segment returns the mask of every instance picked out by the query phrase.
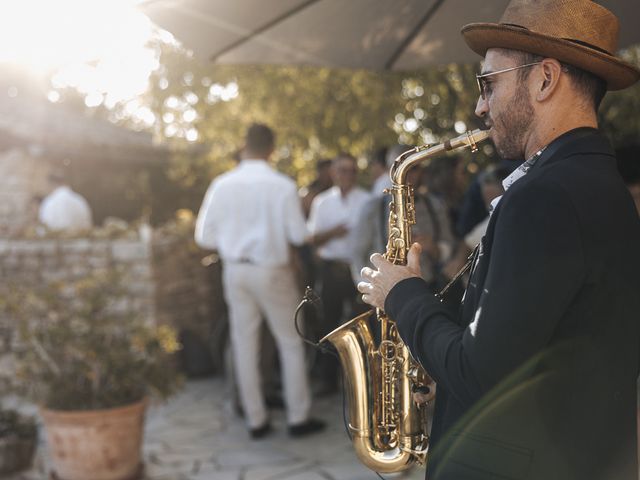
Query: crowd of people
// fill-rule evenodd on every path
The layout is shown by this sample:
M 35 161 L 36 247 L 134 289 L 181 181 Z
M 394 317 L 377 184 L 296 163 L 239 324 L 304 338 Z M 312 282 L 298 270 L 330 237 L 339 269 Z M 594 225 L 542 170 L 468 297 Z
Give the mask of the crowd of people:
M 282 370 L 284 404 L 287 408 L 289 432 L 293 435 L 305 435 L 322 430 L 324 424 L 310 416 L 311 394 L 323 395 L 338 392 L 340 383 L 339 364 L 335 356 L 323 353 L 316 356 L 313 365 L 305 365 L 303 342 L 294 330 L 293 313 L 302 296 L 302 278 L 319 292 L 323 308 L 307 312 L 305 334 L 316 341 L 351 318 L 369 309 L 362 301 L 356 289 L 361 269 L 369 263 L 369 255 L 386 250 L 390 196 L 385 190 L 391 186 L 389 169 L 396 157 L 412 147 L 407 145 L 396 145 L 376 151 L 368 160 L 370 172 L 361 172 L 355 157 L 345 152 L 317 162 L 316 177 L 309 185 L 298 189 L 292 180 L 274 170 L 269 162 L 275 146 L 275 133 L 266 125 L 254 124 L 248 129 L 237 167 L 213 180 L 206 194 L 198 216 L 195 237 L 201 247 L 218 251 L 223 262 L 223 287 L 229 313 L 234 365 L 241 406 L 252 438 L 261 438 L 272 431 L 261 375 L 260 336 L 262 322 L 266 322 L 275 340 Z M 413 228 L 413 238 L 423 246 L 422 264 L 424 277 L 434 292 L 445 284 L 457 269 L 459 259 L 468 255 L 469 247 L 456 230 L 466 180 L 462 162 L 453 157 L 411 170 L 408 180 L 415 189 L 416 224 Z M 495 185 L 496 170 L 492 168 L 483 175 L 482 190 L 486 198 L 500 193 L 500 187 Z M 370 186 L 360 181 L 368 173 Z M 463 201 L 469 205 L 475 199 L 470 196 Z M 480 210 L 487 216 L 486 207 L 481 203 Z M 313 382 L 309 382 L 308 371 L 313 375 Z

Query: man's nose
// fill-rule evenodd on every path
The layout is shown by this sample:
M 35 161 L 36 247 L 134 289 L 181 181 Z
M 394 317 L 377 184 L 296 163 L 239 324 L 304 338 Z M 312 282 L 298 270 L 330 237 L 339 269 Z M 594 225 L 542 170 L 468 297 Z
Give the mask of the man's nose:
M 487 100 L 480 95 L 478 98 L 477 104 L 475 109 L 475 113 L 477 117 L 483 118 L 486 116 L 489 110 Z

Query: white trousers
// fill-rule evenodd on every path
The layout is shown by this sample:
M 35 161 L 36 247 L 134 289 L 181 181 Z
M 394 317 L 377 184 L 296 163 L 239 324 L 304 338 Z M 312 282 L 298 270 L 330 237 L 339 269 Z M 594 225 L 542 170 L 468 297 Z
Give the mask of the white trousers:
M 308 419 L 311 403 L 310 389 L 305 364 L 304 345 L 294 328 L 294 314 L 299 301 L 298 289 L 295 283 L 292 270 L 288 267 L 267 267 L 241 263 L 228 263 L 224 265 L 223 282 L 226 302 L 229 310 L 231 339 L 234 359 L 234 366 L 242 405 L 249 428 L 256 428 L 261 426 L 269 419 L 262 390 L 259 363 L 260 328 L 263 316 L 266 320 L 276 343 L 283 372 L 284 390 L 284 398 L 287 410 L 287 419 L 289 424 L 301 423 Z

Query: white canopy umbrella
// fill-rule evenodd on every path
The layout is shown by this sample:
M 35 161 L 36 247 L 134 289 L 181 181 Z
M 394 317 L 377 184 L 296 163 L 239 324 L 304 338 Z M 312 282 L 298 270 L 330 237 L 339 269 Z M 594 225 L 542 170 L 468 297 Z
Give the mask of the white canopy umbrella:
M 140 7 L 157 25 L 170 32 L 197 56 L 219 63 L 234 64 L 293 64 L 374 69 L 407 70 L 437 64 L 473 62 L 480 60 L 464 43 L 459 30 L 466 23 L 498 20 L 509 0 L 142 0 Z M 620 48 L 640 42 L 639 0 L 601 0 L 600 3 L 615 13 L 621 21 Z

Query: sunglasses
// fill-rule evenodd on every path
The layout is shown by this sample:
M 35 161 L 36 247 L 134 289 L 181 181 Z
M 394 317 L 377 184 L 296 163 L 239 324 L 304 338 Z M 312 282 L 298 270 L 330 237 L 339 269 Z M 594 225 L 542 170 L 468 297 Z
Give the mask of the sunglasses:
M 476 79 L 480 94 L 481 98 L 486 101 L 486 87 L 487 83 L 485 79 L 492 76 L 516 70 L 537 65 L 543 62 L 535 62 L 518 66 L 496 71 L 483 74 L 476 74 Z

